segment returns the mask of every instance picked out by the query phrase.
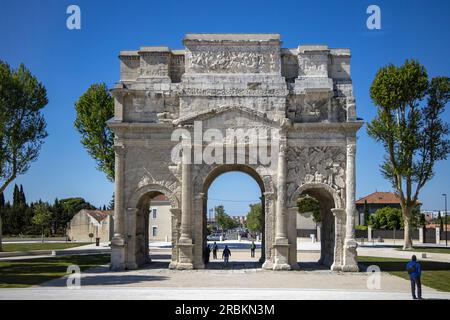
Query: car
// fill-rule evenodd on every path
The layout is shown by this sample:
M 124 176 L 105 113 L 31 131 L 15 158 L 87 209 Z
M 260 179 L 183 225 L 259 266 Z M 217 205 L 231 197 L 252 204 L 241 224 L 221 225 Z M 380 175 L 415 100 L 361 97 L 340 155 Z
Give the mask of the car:
M 207 240 L 210 241 L 220 241 L 220 239 L 222 235 L 222 240 L 225 240 L 226 239 L 225 235 L 223 235 L 219 233 L 213 233 L 215 234 L 211 234 L 207 236 Z

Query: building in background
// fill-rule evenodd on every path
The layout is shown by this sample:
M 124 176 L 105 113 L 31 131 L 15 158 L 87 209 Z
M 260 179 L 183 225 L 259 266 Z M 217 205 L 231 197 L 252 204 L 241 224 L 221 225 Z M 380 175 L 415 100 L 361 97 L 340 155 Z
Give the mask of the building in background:
M 401 209 L 400 197 L 396 194 L 392 192 L 374 192 L 356 201 L 356 209 L 358 213 L 358 217 L 356 217 L 356 223 L 360 225 L 365 225 L 365 213 L 372 214 L 377 210 L 385 207 L 389 207 Z
M 114 232 L 114 210 L 91 210 L 83 209 L 76 213 L 68 225 L 67 234 L 70 241 L 85 242 L 95 242 L 95 238 L 100 238 L 100 242 L 108 242 L 112 239 Z M 149 241 L 171 241 L 171 222 L 170 201 L 163 195 L 159 195 L 151 200 L 149 211 Z
M 100 238 L 100 242 L 109 242 L 112 237 L 114 228 L 113 217 L 114 212 L 111 210 L 92 210 L 82 209 L 72 218 L 68 225 L 67 234 L 69 240 L 80 242 L 95 242 L 95 238 Z
M 161 194 L 152 199 L 150 204 L 149 213 L 149 241 L 165 241 L 167 242 L 172 240 L 171 231 L 172 233 L 171 223 L 170 200 L 165 196 Z

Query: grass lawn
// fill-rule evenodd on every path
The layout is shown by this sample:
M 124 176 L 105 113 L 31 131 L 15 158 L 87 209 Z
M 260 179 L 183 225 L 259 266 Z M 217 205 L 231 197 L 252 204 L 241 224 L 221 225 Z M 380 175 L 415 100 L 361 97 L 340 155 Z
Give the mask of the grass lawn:
M 66 275 L 67 267 L 71 265 L 76 265 L 80 267 L 81 271 L 100 265 L 107 264 L 110 262 L 110 254 L 96 254 L 94 255 L 87 255 L 67 256 L 31 259 L 4 261 L 0 261 L 0 288 L 22 288 L 40 284 L 47 281 Z
M 435 253 L 441 253 L 450 254 L 450 247 L 413 247 L 413 249 L 412 251 L 420 252 Z M 395 250 L 403 251 L 402 247 Z
M 450 263 L 427 261 L 419 261 L 422 266 L 422 284 L 440 291 L 450 292 Z M 378 265 L 382 271 L 387 272 L 393 275 L 409 280 L 409 276 L 406 270 L 406 263 L 409 261 L 405 259 L 387 258 L 373 257 L 359 256 L 358 261 L 362 268 L 372 265 Z
M 3 243 L 2 247 L 4 252 L 23 251 L 46 250 L 54 250 L 70 248 L 81 246 L 85 245 L 90 243 Z

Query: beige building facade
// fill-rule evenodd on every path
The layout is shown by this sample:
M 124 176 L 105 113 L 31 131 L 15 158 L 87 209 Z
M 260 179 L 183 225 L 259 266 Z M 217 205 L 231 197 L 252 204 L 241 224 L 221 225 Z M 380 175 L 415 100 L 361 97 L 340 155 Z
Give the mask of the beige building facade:
M 168 242 L 172 240 L 171 220 L 170 203 L 169 199 L 163 195 L 159 195 L 154 198 L 150 201 L 149 216 L 149 238 L 150 242 L 155 242 L 159 241 Z
M 278 270 L 297 269 L 297 199 L 305 193 L 317 199 L 321 207 L 322 221 L 320 262 L 332 270 L 357 271 L 356 242 L 354 237 L 356 133 L 363 123 L 356 116 L 356 107 L 350 73 L 350 51 L 346 49 L 332 49 L 322 45 L 301 45 L 295 48 L 282 48 L 279 34 L 187 34 L 183 40 L 184 50 L 172 50 L 166 47 L 143 47 L 135 51 L 123 51 L 119 54 L 121 78 L 112 91 L 115 99 L 115 116 L 107 122 L 115 134 L 115 221 L 111 265 L 112 270 L 135 269 L 149 262 L 148 238 L 149 223 L 148 214 L 152 199 L 162 194 L 170 200 L 172 255 L 170 269 L 204 268 L 203 249 L 206 242 L 207 199 L 209 186 L 220 174 L 231 171 L 240 171 L 248 174 L 260 185 L 264 216 L 261 261 L 263 269 Z
M 100 242 L 109 242 L 112 238 L 114 227 L 113 210 L 90 210 L 84 209 L 75 214 L 74 216 L 68 224 L 67 233 L 68 238 L 72 241 L 83 242 L 95 242 L 95 238 L 100 238 Z

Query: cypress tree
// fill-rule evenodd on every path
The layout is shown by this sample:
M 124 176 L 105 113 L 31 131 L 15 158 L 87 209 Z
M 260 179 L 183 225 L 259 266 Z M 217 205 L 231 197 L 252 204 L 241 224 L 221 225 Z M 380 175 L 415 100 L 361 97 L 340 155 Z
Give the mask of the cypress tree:
M 20 201 L 20 192 L 18 187 L 16 183 L 14 186 L 13 195 L 13 207 L 17 207 L 19 205 Z
M 20 203 L 25 206 L 27 205 L 26 200 L 25 194 L 23 188 L 23 187 L 24 186 L 20 185 L 19 195 Z

